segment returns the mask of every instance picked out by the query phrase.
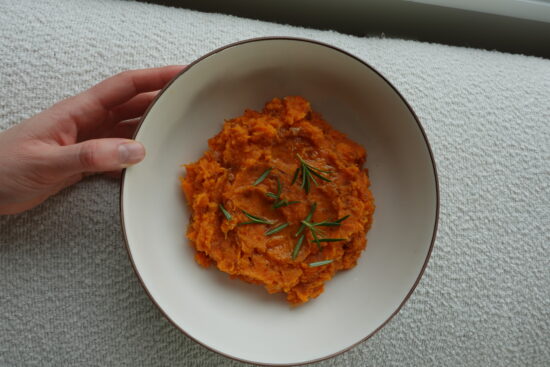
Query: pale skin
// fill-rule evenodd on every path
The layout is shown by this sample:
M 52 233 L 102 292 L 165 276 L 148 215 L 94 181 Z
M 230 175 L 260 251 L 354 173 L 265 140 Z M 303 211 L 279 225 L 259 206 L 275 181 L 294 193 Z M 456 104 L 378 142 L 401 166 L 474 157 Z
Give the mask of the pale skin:
M 79 94 L 57 103 L 48 109 L 7 130 L 0 133 L 0 214 L 16 214 L 31 209 L 65 188 L 78 182 L 88 175 L 96 173 L 105 173 L 117 177 L 122 169 L 139 162 L 145 157 L 145 150 L 142 144 L 131 139 L 136 128 L 137 123 L 160 89 L 183 69 L 183 66 L 168 66 L 160 68 L 126 71 L 107 79 Z

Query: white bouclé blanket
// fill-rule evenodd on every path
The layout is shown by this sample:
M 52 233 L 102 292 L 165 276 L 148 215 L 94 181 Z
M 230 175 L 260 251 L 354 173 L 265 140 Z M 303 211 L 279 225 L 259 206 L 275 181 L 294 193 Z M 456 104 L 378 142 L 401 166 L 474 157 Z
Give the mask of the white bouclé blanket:
M 333 366 L 550 366 L 550 60 L 496 52 L 392 39 L 358 37 L 127 1 L 0 0 L 0 130 L 6 129 L 63 98 L 75 94 L 114 73 L 127 69 L 187 63 L 222 45 L 247 38 L 280 35 L 310 38 L 333 44 L 364 59 L 390 80 L 404 95 L 418 115 L 432 145 L 438 167 L 441 191 L 441 213 L 438 237 L 428 268 L 415 293 L 397 316 L 375 336 L 346 353 L 316 365 Z M 23 215 L 0 217 L 0 366 L 239 366 L 188 339 L 166 321 L 145 294 L 131 268 L 120 233 L 117 182 L 95 176 L 63 192 Z

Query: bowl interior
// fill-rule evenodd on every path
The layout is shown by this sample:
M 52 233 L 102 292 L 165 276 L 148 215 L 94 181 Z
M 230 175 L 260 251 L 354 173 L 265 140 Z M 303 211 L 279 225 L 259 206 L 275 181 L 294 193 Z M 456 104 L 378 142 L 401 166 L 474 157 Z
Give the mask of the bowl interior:
M 234 45 L 211 54 L 191 66 L 168 87 L 148 112 L 136 136 L 147 148 L 147 157 L 142 163 L 128 169 L 125 174 L 121 202 L 123 224 L 130 254 L 137 272 L 148 292 L 168 318 L 195 340 L 225 355 L 252 362 L 274 364 L 294 364 L 323 358 L 346 349 L 373 333 L 396 312 L 416 283 L 428 258 L 437 221 L 437 187 L 434 167 L 426 140 L 410 109 L 394 89 L 377 73 L 360 61 L 336 49 L 308 41 L 288 39 L 262 39 Z M 184 173 L 181 165 L 199 159 L 207 148 L 207 140 L 219 132 L 225 119 L 241 115 L 246 108 L 261 109 L 264 103 L 274 96 L 301 95 L 335 127 L 366 147 L 368 154 L 367 161 L 376 207 L 372 229 L 368 234 L 368 245 L 356 268 L 337 274 L 320 297 L 300 307 L 290 309 L 282 295 L 269 295 L 260 287 L 233 280 L 213 267 L 205 270 L 194 262 L 194 253 L 185 236 L 190 213 L 179 187 L 178 177 Z

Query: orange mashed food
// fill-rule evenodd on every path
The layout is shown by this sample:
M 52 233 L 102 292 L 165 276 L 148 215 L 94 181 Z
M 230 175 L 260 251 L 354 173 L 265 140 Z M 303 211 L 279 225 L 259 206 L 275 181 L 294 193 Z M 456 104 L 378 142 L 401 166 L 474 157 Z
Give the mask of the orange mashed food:
M 186 166 L 186 175 L 181 180 L 181 185 L 192 211 L 187 235 L 196 250 L 196 261 L 203 266 L 216 265 L 218 269 L 244 281 L 264 286 L 269 293 L 284 292 L 290 304 L 298 305 L 318 296 L 323 292 L 325 282 L 329 280 L 340 270 L 353 268 L 366 245 L 366 234 L 370 227 L 374 210 L 373 197 L 369 189 L 368 171 L 362 167 L 367 159 L 365 149 L 331 127 L 320 115 L 312 110 L 309 102 L 301 97 L 286 97 L 269 101 L 261 112 L 246 110 L 243 116 L 225 121 L 221 132 L 209 140 L 209 148 L 201 159 Z M 299 156 L 329 182 L 313 175 L 316 183 L 311 179 L 308 194 L 303 187 L 303 173 Z M 308 223 L 321 223 L 347 217 L 336 225 L 307 227 L 297 236 L 302 222 L 310 213 L 314 202 L 316 208 Z M 270 223 L 251 223 L 245 212 Z M 319 240 L 330 238 L 336 241 L 315 242 L 313 230 Z M 286 227 L 272 234 L 268 232 L 287 223 Z M 300 249 L 296 253 L 296 244 L 304 233 Z M 275 208 L 273 204 L 300 201 Z M 269 172 L 260 183 L 253 185 L 270 168 Z M 277 180 L 281 187 L 278 199 L 272 197 L 279 192 Z M 297 169 L 299 174 L 292 184 Z

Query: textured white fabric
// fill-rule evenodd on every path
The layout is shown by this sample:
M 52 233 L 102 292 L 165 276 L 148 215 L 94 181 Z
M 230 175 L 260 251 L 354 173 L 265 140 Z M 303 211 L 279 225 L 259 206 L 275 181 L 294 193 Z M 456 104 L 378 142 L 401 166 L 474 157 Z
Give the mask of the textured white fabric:
M 357 37 L 139 3 L 119 1 L 0 1 L 0 128 L 6 128 L 112 74 L 125 69 L 188 63 L 210 50 L 231 42 L 258 36 L 286 35 L 305 37 L 331 43 L 361 57 L 385 75 L 407 98 L 425 127 L 438 164 L 441 189 L 441 218 L 437 242 L 424 278 L 403 310 L 372 339 L 320 366 L 550 366 L 550 61 L 539 58 L 400 40 Z M 0 366 L 124 366 L 239 366 L 196 344 L 171 326 L 150 302 L 133 273 L 123 246 L 118 216 L 118 183 L 95 177 L 65 191 L 26 214 L 0 218 Z

